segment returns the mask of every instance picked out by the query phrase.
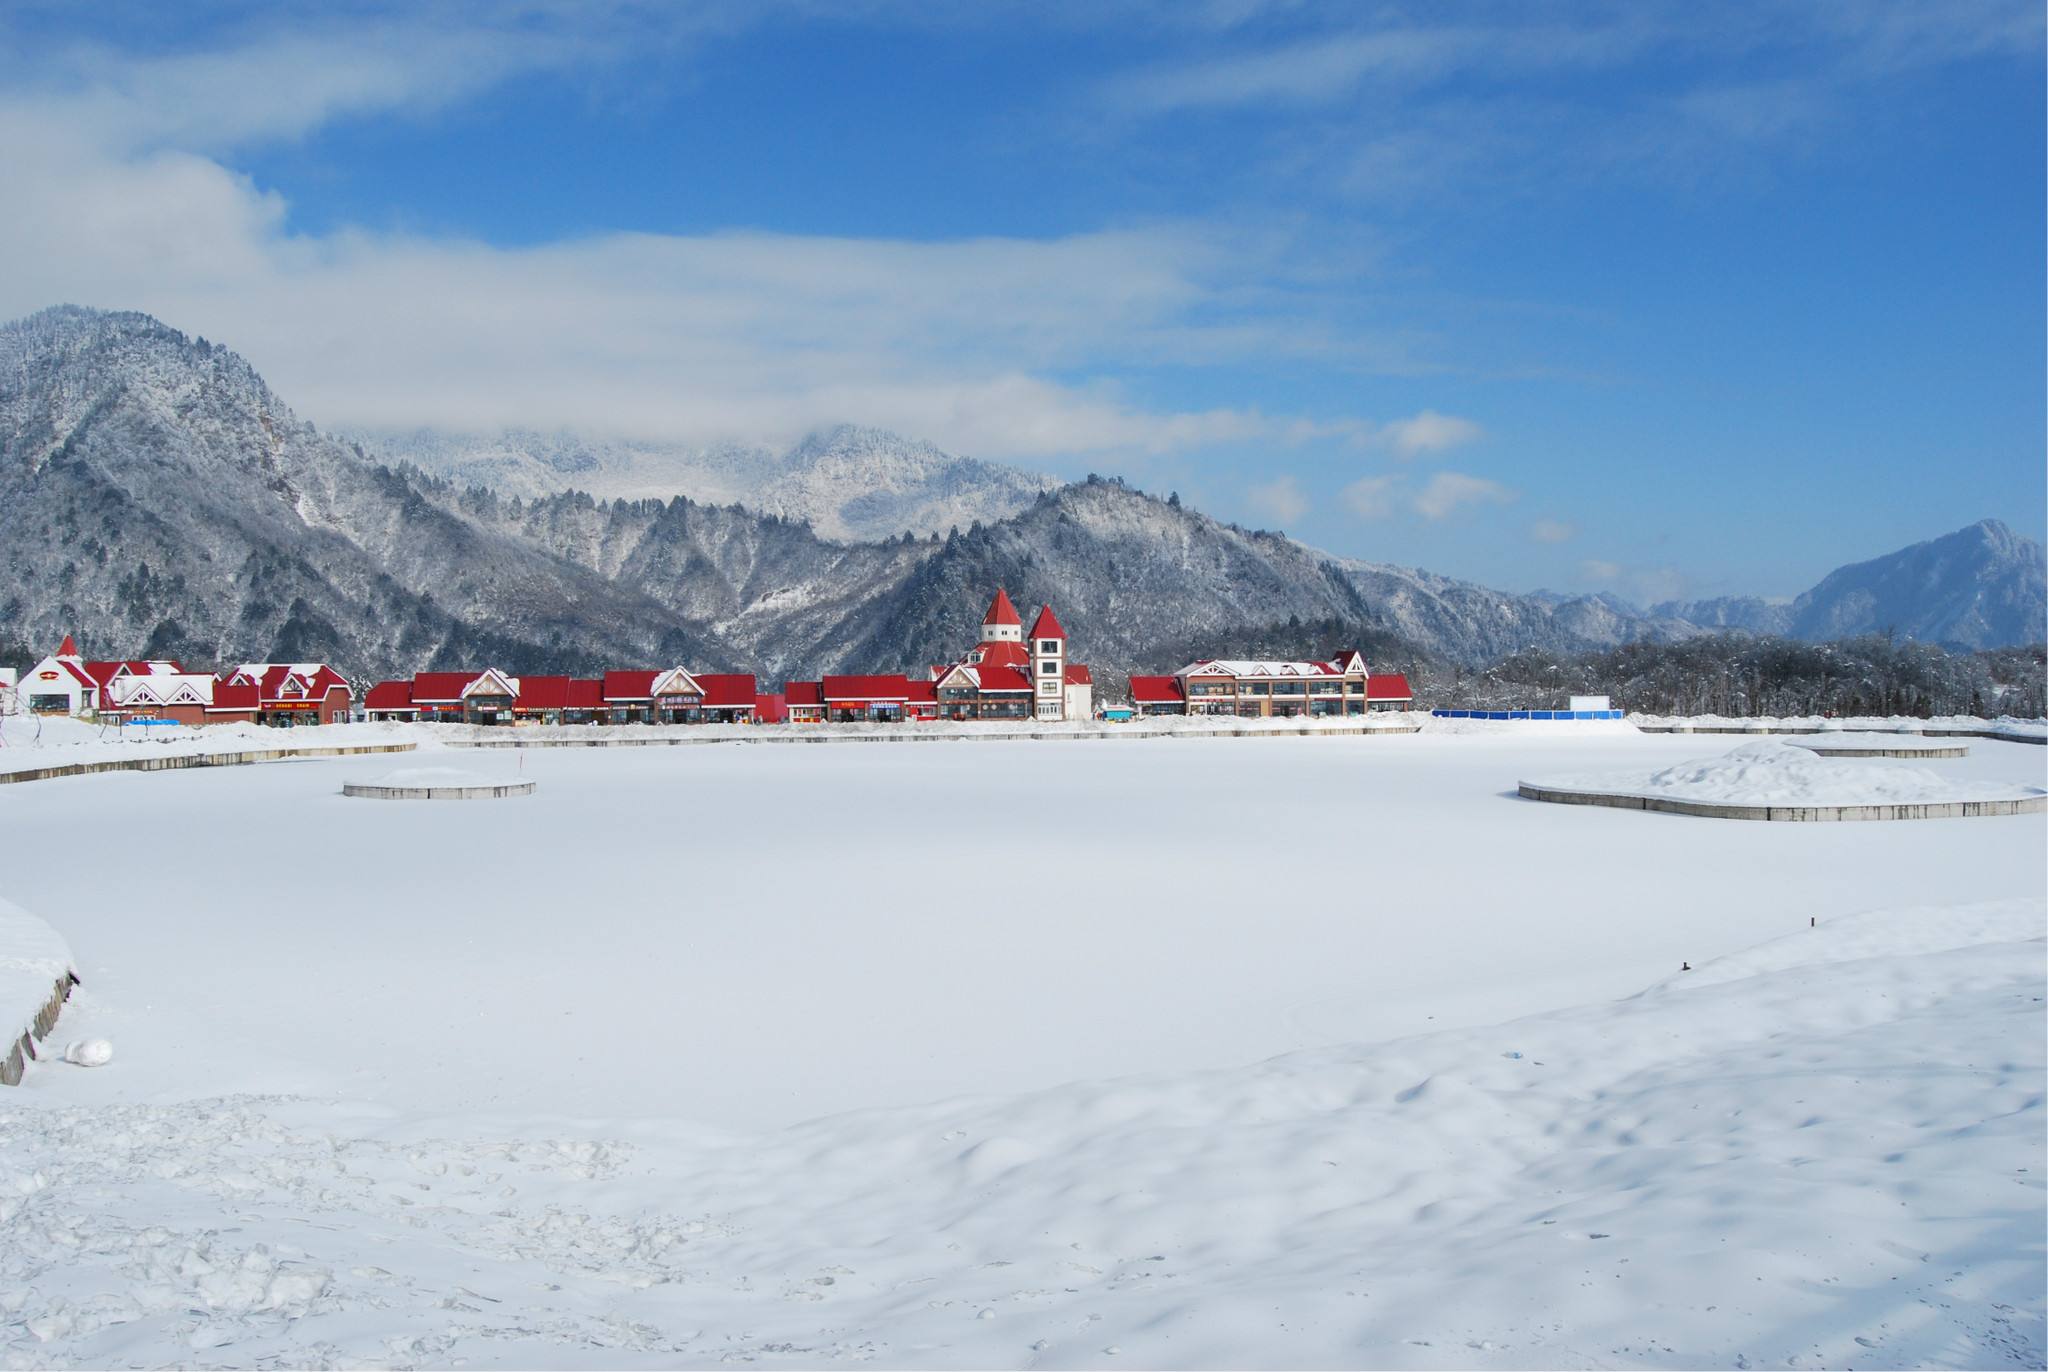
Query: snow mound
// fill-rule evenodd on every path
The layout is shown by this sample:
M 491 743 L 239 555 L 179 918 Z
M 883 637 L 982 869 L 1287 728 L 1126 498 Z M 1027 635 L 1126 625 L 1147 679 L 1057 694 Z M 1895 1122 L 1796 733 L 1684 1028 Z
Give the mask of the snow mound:
M 1648 774 L 1623 772 L 1567 775 L 1526 783 L 1546 789 L 1675 799 L 1710 804 L 1783 807 L 1939 804 L 2030 799 L 2048 794 L 2038 787 L 1990 781 L 1956 781 L 1919 766 L 1820 757 L 1807 748 L 1772 739 L 1743 744 L 1724 755 L 1688 760 Z
M 28 1028 L 39 1011 L 48 1003 L 58 982 L 73 970 L 72 954 L 62 937 L 42 919 L 5 900 L 0 900 L 0 1056 Z

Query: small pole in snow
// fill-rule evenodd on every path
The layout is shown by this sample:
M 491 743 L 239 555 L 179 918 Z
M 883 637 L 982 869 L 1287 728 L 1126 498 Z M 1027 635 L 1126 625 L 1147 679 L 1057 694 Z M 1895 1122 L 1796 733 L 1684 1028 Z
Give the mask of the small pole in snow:
M 1817 927 L 1817 916 L 1810 916 L 1809 923 L 1809 927 L 1813 928 Z
M 1691 970 L 1688 962 L 1682 961 L 1681 970 L 1683 972 L 1688 972 Z

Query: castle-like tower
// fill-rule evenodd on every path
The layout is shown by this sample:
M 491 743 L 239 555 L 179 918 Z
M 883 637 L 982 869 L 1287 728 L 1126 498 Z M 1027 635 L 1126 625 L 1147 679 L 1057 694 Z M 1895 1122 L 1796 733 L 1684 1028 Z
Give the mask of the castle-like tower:
M 1067 649 L 1066 635 L 1049 604 L 1041 609 L 1030 631 L 1028 642 L 1034 686 L 1034 714 L 1037 719 L 1059 720 L 1065 717 Z
M 1021 618 L 1007 595 L 1006 590 L 999 588 L 982 622 L 982 643 L 1006 642 L 1017 643 L 1023 640 L 1023 628 Z

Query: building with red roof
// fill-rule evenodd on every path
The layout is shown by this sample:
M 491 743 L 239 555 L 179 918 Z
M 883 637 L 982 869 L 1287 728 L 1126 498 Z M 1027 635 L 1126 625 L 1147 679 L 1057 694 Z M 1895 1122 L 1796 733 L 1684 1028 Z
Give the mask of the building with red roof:
M 1092 715 L 1092 675 L 1086 665 L 1069 663 L 1067 635 L 1050 605 L 1042 606 L 1028 635 L 1005 590 L 999 588 L 982 622 L 982 639 L 957 662 L 932 668 L 939 716 L 954 719 L 1089 719 Z
M 1359 652 L 1348 650 L 1327 661 L 1231 660 L 1209 659 L 1191 663 L 1170 676 L 1132 676 L 1130 681 L 1133 706 L 1139 714 L 1208 714 L 1250 718 L 1360 715 L 1370 710 L 1404 710 L 1412 706 L 1412 692 L 1402 674 L 1373 674 Z
M 113 722 L 164 720 L 190 725 L 242 722 L 282 725 L 342 722 L 351 715 L 354 690 L 340 673 L 324 663 L 248 663 L 218 674 L 187 670 L 176 660 L 84 660 L 68 634 L 57 652 L 31 668 L 17 692 L 28 709 L 42 713 L 89 714 Z

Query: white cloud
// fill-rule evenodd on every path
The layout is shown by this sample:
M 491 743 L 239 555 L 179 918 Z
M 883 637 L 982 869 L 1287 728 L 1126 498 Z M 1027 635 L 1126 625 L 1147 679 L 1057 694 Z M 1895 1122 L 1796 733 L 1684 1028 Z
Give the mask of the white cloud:
M 1530 526 L 1530 535 L 1535 541 L 1552 544 L 1567 542 L 1576 535 L 1577 528 L 1568 522 L 1546 518 L 1537 520 Z
M 1516 493 L 1506 486 L 1488 479 L 1457 472 L 1440 472 L 1433 477 L 1416 497 L 1414 503 L 1416 510 L 1430 520 L 1442 519 L 1464 506 L 1476 504 L 1504 504 L 1516 499 Z
M 1392 515 L 1401 478 L 1391 475 L 1379 475 L 1361 478 L 1347 485 L 1341 493 L 1341 498 L 1354 513 L 1365 519 L 1381 519 Z
M 1597 559 L 1587 559 L 1581 562 L 1581 571 L 1587 580 L 1598 585 L 1611 585 L 1618 582 L 1623 576 L 1624 568 L 1616 562 Z
M 302 136 L 326 120 L 383 109 L 426 109 L 528 69 L 594 60 L 608 49 L 560 34 L 403 31 L 266 40 L 214 53 L 145 59 L 74 50 L 32 82 L 0 65 L 0 164 L 8 168 L 0 253 L 0 319 L 61 302 L 141 310 L 240 350 L 307 416 L 328 426 L 573 427 L 650 438 L 779 440 L 840 420 L 898 429 L 964 452 L 1020 460 L 1166 453 L 1225 442 L 1359 442 L 1374 429 L 1361 418 L 1270 415 L 1251 407 L 1158 408 L 1104 379 L 1131 367 L 1271 356 L 1293 329 L 1290 298 L 1269 288 L 1292 259 L 1287 242 L 1166 224 L 1038 239 L 983 237 L 931 242 L 743 232 L 679 235 L 614 233 L 524 247 L 351 228 L 316 235 L 294 231 L 286 202 L 224 161 L 235 147 Z M 1348 340 L 1322 337 L 1302 346 L 1341 348 Z
M 1402 459 L 1441 452 L 1476 440 L 1484 433 L 1479 425 L 1471 421 L 1425 409 L 1412 417 L 1387 424 L 1381 432 L 1382 438 Z
M 1309 502 L 1295 477 L 1282 474 L 1269 482 L 1255 485 L 1248 490 L 1247 497 L 1254 507 L 1283 526 L 1293 523 L 1308 511 Z

